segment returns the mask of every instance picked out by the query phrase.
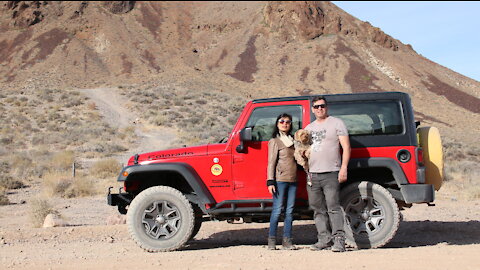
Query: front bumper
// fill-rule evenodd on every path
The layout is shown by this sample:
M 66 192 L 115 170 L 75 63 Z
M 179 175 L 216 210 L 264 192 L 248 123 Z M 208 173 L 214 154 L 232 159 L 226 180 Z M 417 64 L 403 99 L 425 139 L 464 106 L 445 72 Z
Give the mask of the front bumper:
M 116 206 L 118 207 L 118 211 L 122 214 L 126 214 L 127 211 L 126 208 L 131 202 L 133 198 L 130 194 L 121 192 L 122 188 L 119 189 L 119 193 L 117 194 L 112 194 L 111 191 L 112 187 L 111 186 L 108 190 L 107 199 L 107 204 L 112 206 Z

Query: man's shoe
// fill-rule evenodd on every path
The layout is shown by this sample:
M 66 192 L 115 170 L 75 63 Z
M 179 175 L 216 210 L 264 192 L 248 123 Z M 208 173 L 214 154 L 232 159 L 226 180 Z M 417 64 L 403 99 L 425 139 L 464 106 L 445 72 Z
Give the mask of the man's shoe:
M 288 238 L 284 237 L 282 243 L 282 249 L 287 250 L 294 250 L 298 249 L 293 245 L 292 241 L 292 238 Z
M 276 250 L 276 237 L 268 237 L 268 250 Z
M 345 252 L 345 238 L 343 237 L 334 237 L 333 243 L 334 243 L 331 250 L 334 252 Z
M 324 250 L 329 250 L 331 248 L 332 244 L 331 242 L 325 243 L 320 241 L 310 246 L 310 249 L 315 251 Z

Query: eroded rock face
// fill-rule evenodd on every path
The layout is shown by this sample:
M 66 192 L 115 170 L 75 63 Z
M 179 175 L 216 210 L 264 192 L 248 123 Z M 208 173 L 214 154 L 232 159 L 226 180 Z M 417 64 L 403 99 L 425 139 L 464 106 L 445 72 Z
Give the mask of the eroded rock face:
M 8 1 L 4 3 L 4 8 L 11 12 L 11 17 L 13 20 L 13 25 L 22 28 L 27 27 L 38 23 L 44 19 L 45 15 L 42 9 L 43 6 L 48 5 L 48 2 L 44 1 Z
M 332 3 L 326 2 L 307 1 L 305 2 L 296 2 L 277 1 L 273 2 L 269 2 L 265 7 L 263 11 L 264 21 L 274 34 L 280 36 L 284 41 L 289 41 L 298 39 L 303 40 L 311 40 L 323 35 L 334 34 L 339 34 L 355 36 L 363 38 L 395 51 L 398 50 L 398 42 L 378 28 L 373 26 L 368 23 L 364 23 L 361 27 L 353 22 L 354 18 L 344 12 L 339 11 L 338 7 L 334 7 Z
M 134 7 L 135 5 L 135 1 L 105 1 L 103 4 L 103 6 L 109 10 L 111 12 L 115 14 L 122 14 L 130 12 Z
M 283 39 L 290 40 L 298 38 L 305 39 L 313 39 L 323 34 L 325 26 L 325 15 L 323 11 L 319 6 L 312 2 L 282 2 L 269 2 L 264 9 L 264 15 L 265 23 L 270 27 L 273 32 L 277 32 Z
M 8 23 L 15 28 L 26 28 L 33 25 L 37 24 L 43 21 L 51 15 L 56 16 L 62 16 L 63 12 L 64 6 L 61 1 L 6 1 L 2 3 L 0 11 L 7 14 L 11 18 L 11 22 Z

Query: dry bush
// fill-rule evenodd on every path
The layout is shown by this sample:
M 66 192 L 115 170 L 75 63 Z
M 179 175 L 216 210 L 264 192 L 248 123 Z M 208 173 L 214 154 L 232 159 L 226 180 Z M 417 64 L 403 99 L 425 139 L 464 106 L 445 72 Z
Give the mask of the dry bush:
M 70 198 L 90 196 L 97 194 L 96 184 L 90 179 L 86 177 L 81 175 L 74 177 L 64 172 L 50 172 L 45 174 L 43 178 L 43 186 L 45 195 L 52 197 L 57 197 Z
M 11 176 L 7 175 L 0 175 L 0 188 L 9 189 L 17 189 L 25 187 L 25 185 L 23 182 L 13 179 Z
M 33 173 L 34 169 L 35 170 L 33 161 L 28 157 L 24 154 L 16 154 L 10 157 L 11 163 L 10 161 L 11 171 L 12 175 L 16 177 L 17 178 L 26 178 L 30 177 Z
M 113 187 L 112 191 L 115 192 L 117 192 L 121 186 L 122 187 L 123 187 L 123 183 L 117 182 L 117 177 L 113 178 L 100 179 L 97 181 L 96 182 L 96 190 L 97 194 L 106 194 L 107 191 L 109 187 Z
M 105 159 L 97 162 L 94 164 L 90 170 L 90 175 L 96 177 L 102 178 L 103 179 L 112 177 L 116 177 L 120 171 L 122 167 L 120 163 L 115 159 L 111 158 L 107 159 Z
M 83 197 L 96 195 L 97 193 L 96 185 L 92 180 L 88 178 L 83 176 L 84 177 L 75 177 L 65 192 L 64 197 L 69 198 Z
M 480 168 L 478 165 L 480 162 L 480 148 L 453 141 L 447 138 L 443 144 L 444 145 L 445 161 L 445 178 L 444 176 L 445 184 L 445 192 L 451 192 L 457 197 L 467 199 L 480 199 Z
M 50 168 L 60 171 L 66 171 L 71 169 L 74 161 L 74 152 L 72 151 L 64 151 L 54 154 L 50 162 Z
M 12 161 L 12 159 L 16 159 L 9 156 L 5 156 L 6 160 L 7 161 L 1 161 L 0 164 L 0 188 L 9 189 L 16 189 L 25 187 L 24 183 L 21 181 L 15 179 L 14 175 L 12 175 L 12 169 L 14 169 L 14 172 L 18 172 L 21 173 L 21 171 L 18 167 L 16 168 L 12 168 L 13 166 L 11 165 Z M 12 163 L 16 164 L 15 162 Z
M 87 105 L 88 109 L 92 110 L 96 110 L 96 106 L 95 102 L 91 101 L 92 102 L 88 102 Z
M 45 195 L 52 197 L 58 196 L 59 197 L 65 197 L 66 192 L 72 185 L 73 181 L 73 177 L 64 172 L 57 172 L 53 171 L 55 172 L 50 172 L 46 173 L 43 177 L 43 187 Z
M 8 205 L 10 202 L 8 198 L 6 193 L 6 189 L 2 187 L 0 187 L 0 205 Z
M 133 126 L 129 126 L 119 130 L 121 132 L 118 134 L 118 138 L 122 139 L 122 140 L 130 138 L 135 138 L 136 136 L 135 131 L 135 127 Z
M 158 126 L 160 126 L 165 125 L 167 121 L 165 117 L 162 115 L 158 115 L 154 117 L 153 117 L 151 121 L 154 124 Z
M 52 207 L 50 203 L 46 200 L 40 197 L 32 199 L 29 203 L 30 207 L 29 212 L 29 217 L 34 227 L 40 227 L 42 226 L 46 216 L 49 214 L 52 214 L 59 215 L 59 212 Z

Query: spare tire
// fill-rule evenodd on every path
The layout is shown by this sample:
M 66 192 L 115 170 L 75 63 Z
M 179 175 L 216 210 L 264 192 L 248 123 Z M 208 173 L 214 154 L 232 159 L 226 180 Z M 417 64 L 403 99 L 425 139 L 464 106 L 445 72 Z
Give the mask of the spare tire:
M 423 155 L 424 163 L 426 171 L 425 176 L 426 180 L 426 184 L 432 184 L 437 191 L 441 188 L 443 181 L 444 172 L 443 151 L 442 143 L 439 131 L 436 127 L 421 127 L 417 128 L 417 132 L 419 144 L 423 151 Z

